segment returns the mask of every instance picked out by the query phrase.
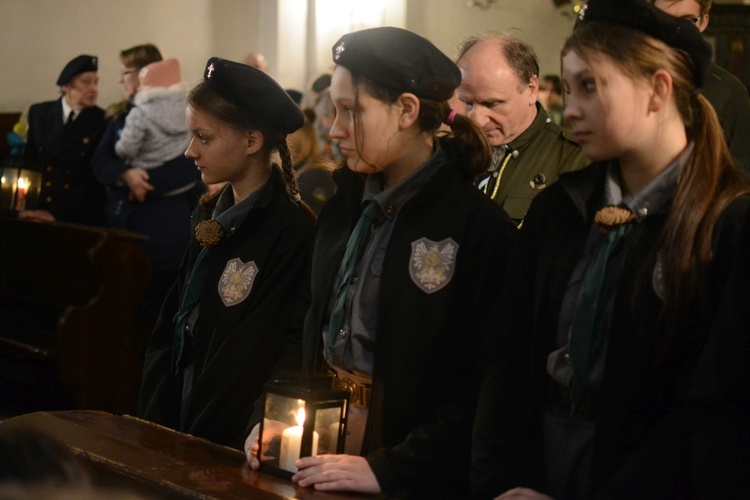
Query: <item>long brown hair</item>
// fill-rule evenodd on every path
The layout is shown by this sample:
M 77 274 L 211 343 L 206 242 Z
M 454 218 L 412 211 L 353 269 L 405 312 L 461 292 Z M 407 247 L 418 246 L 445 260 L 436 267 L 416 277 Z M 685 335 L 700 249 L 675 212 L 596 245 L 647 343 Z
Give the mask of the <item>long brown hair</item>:
M 492 155 L 490 146 L 485 134 L 474 121 L 464 115 L 456 114 L 452 117 L 450 125 L 451 133 L 438 133 L 441 125 L 451 114 L 451 110 L 447 100 L 442 102 L 419 98 L 420 106 L 418 121 L 419 129 L 423 132 L 432 132 L 455 165 L 457 164 L 463 177 L 472 181 L 487 170 L 491 162 Z M 352 81 L 355 92 L 354 118 L 356 147 L 360 150 L 361 126 L 359 120 L 359 91 L 363 88 L 373 97 L 387 104 L 394 104 L 403 92 L 377 85 L 365 76 L 352 72 Z
M 664 319 L 669 330 L 674 333 L 681 327 L 688 311 L 704 302 L 709 264 L 711 260 L 713 232 L 722 213 L 730 203 L 749 191 L 742 176 L 733 164 L 716 114 L 709 102 L 697 90 L 693 79 L 694 66 L 685 53 L 674 49 L 660 41 L 634 30 L 596 23 L 578 27 L 564 45 L 563 54 L 573 51 L 584 60 L 590 60 L 592 56 L 603 54 L 616 64 L 625 74 L 635 79 L 648 78 L 660 69 L 666 70 L 673 78 L 673 95 L 685 128 L 688 140 L 694 143 L 693 152 L 678 177 L 676 190 L 669 215 L 653 253 L 641 269 L 641 281 L 649 282 L 658 254 L 661 258 L 664 287 Z
M 272 128 L 257 117 L 242 113 L 238 107 L 211 88 L 204 82 L 200 82 L 189 92 L 187 100 L 188 105 L 239 131 L 257 130 L 264 136 L 263 154 L 268 163 L 271 164 L 271 153 L 278 151 L 281 163 L 280 168 L 286 182 L 288 192 L 292 198 L 312 220 L 316 220 L 315 214 L 301 198 L 296 175 L 293 168 L 291 154 L 286 139 L 286 135 Z M 213 197 L 204 198 L 200 201 L 205 204 L 214 201 Z

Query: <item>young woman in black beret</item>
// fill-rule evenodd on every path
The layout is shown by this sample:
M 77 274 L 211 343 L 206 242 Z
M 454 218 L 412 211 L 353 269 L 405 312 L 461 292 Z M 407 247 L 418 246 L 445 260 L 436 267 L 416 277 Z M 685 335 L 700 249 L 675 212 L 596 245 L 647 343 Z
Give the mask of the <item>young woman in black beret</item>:
M 495 317 L 489 313 L 496 307 L 514 227 L 505 213 L 473 187 L 472 180 L 486 169 L 491 157 L 485 137 L 472 121 L 450 109 L 447 102 L 460 82 L 460 70 L 428 40 L 400 28 L 377 28 L 344 35 L 332 49 L 336 65 L 330 91 L 337 114 L 330 133 L 340 144 L 347 166 L 334 172 L 338 192 L 320 212 L 312 265 L 312 305 L 305 322 L 304 355 L 306 368 L 335 372 L 339 380 L 354 387 L 349 414 L 346 454 L 302 458 L 297 463 L 300 470 L 292 479 L 296 484 L 319 489 L 458 499 L 468 494 L 470 435 L 479 376 L 479 354 L 484 333 L 494 330 Z M 257 465 L 250 438 L 246 446 L 250 465 Z M 450 135 L 435 135 L 444 121 L 451 127 Z
M 499 498 L 738 498 L 717 493 L 731 487 L 711 462 L 749 453 L 711 446 L 714 437 L 725 429 L 703 427 L 707 413 L 724 416 L 713 420 L 731 423 L 733 408 L 697 404 L 695 390 L 712 384 L 716 374 L 697 368 L 714 355 L 708 348 L 719 302 L 738 252 L 749 251 L 739 246 L 741 221 L 747 217 L 750 200 L 748 190 L 729 156 L 715 112 L 698 90 L 706 77 L 712 51 L 692 24 L 663 13 L 644 0 L 590 0 L 579 16 L 579 23 L 563 49 L 563 78 L 569 95 L 564 116 L 593 166 L 564 176 L 534 199 L 520 234 L 520 242 L 509 264 L 509 282 L 514 284 L 507 307 L 516 336 L 530 341 L 529 396 L 532 468 L 536 475 L 527 482 L 519 478 L 515 484 L 534 488 L 509 490 Z M 508 479 L 492 413 L 509 406 L 495 397 L 503 381 L 487 390 L 488 410 L 477 417 L 476 456 L 481 458 L 476 485 L 482 497 L 493 497 L 508 489 Z M 738 383 L 734 391 L 748 391 Z
M 223 190 L 203 198 L 191 217 L 196 236 L 189 247 L 177 282 L 166 299 L 147 350 L 138 416 L 240 450 L 249 431 L 250 418 L 264 383 L 278 370 L 299 369 L 302 322 L 309 303 L 309 267 L 314 215 L 300 199 L 285 136 L 302 126 L 304 119 L 300 109 L 271 77 L 253 67 L 212 57 L 207 64 L 203 80 L 188 95 L 187 122 L 193 137 L 185 155 L 195 163 L 205 184 L 227 183 Z M 278 151 L 282 165 L 272 164 L 271 154 Z

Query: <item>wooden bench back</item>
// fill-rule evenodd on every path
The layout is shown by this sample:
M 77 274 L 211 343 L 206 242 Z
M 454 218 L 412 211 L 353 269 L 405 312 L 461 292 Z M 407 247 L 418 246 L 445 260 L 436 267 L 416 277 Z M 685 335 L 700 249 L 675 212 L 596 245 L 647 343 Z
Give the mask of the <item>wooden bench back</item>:
M 129 232 L 62 223 L 50 224 L 0 216 L 0 316 L 4 319 L 0 331 L 0 398 L 12 402 L 19 398 L 29 398 L 16 411 L 79 408 L 118 412 L 135 412 L 145 347 L 152 326 L 140 318 L 139 311 L 150 281 L 150 266 L 141 249 L 145 236 Z

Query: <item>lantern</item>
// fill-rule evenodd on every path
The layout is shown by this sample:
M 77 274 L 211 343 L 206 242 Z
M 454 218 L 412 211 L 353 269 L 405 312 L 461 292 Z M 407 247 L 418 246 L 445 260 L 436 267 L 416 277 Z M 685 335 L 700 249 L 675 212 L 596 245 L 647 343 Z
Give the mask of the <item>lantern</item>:
M 37 171 L 23 168 L 19 166 L 7 165 L 2 168 L 0 175 L 0 208 L 15 211 L 27 209 L 36 208 L 41 187 L 41 173 Z
M 334 388 L 332 376 L 320 373 L 304 372 L 292 372 L 267 383 L 263 404 L 263 417 L 260 425 L 258 454 L 261 470 L 289 479 L 298 470 L 295 463 L 300 457 L 343 453 L 346 425 L 346 420 L 349 392 Z

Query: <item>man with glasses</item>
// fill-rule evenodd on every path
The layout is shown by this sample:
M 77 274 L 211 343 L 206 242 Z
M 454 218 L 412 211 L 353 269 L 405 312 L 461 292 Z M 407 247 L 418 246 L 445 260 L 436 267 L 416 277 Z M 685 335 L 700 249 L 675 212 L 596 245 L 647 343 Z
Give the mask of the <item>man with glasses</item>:
M 729 148 L 736 165 L 740 168 L 750 172 L 750 99 L 747 88 L 733 74 L 713 63 L 702 92 L 714 108 L 720 120 Z M 674 17 L 685 19 L 691 22 L 702 32 L 707 28 L 709 21 L 709 12 L 711 5 L 711 0 L 651 0 L 656 7 L 668 13 Z

